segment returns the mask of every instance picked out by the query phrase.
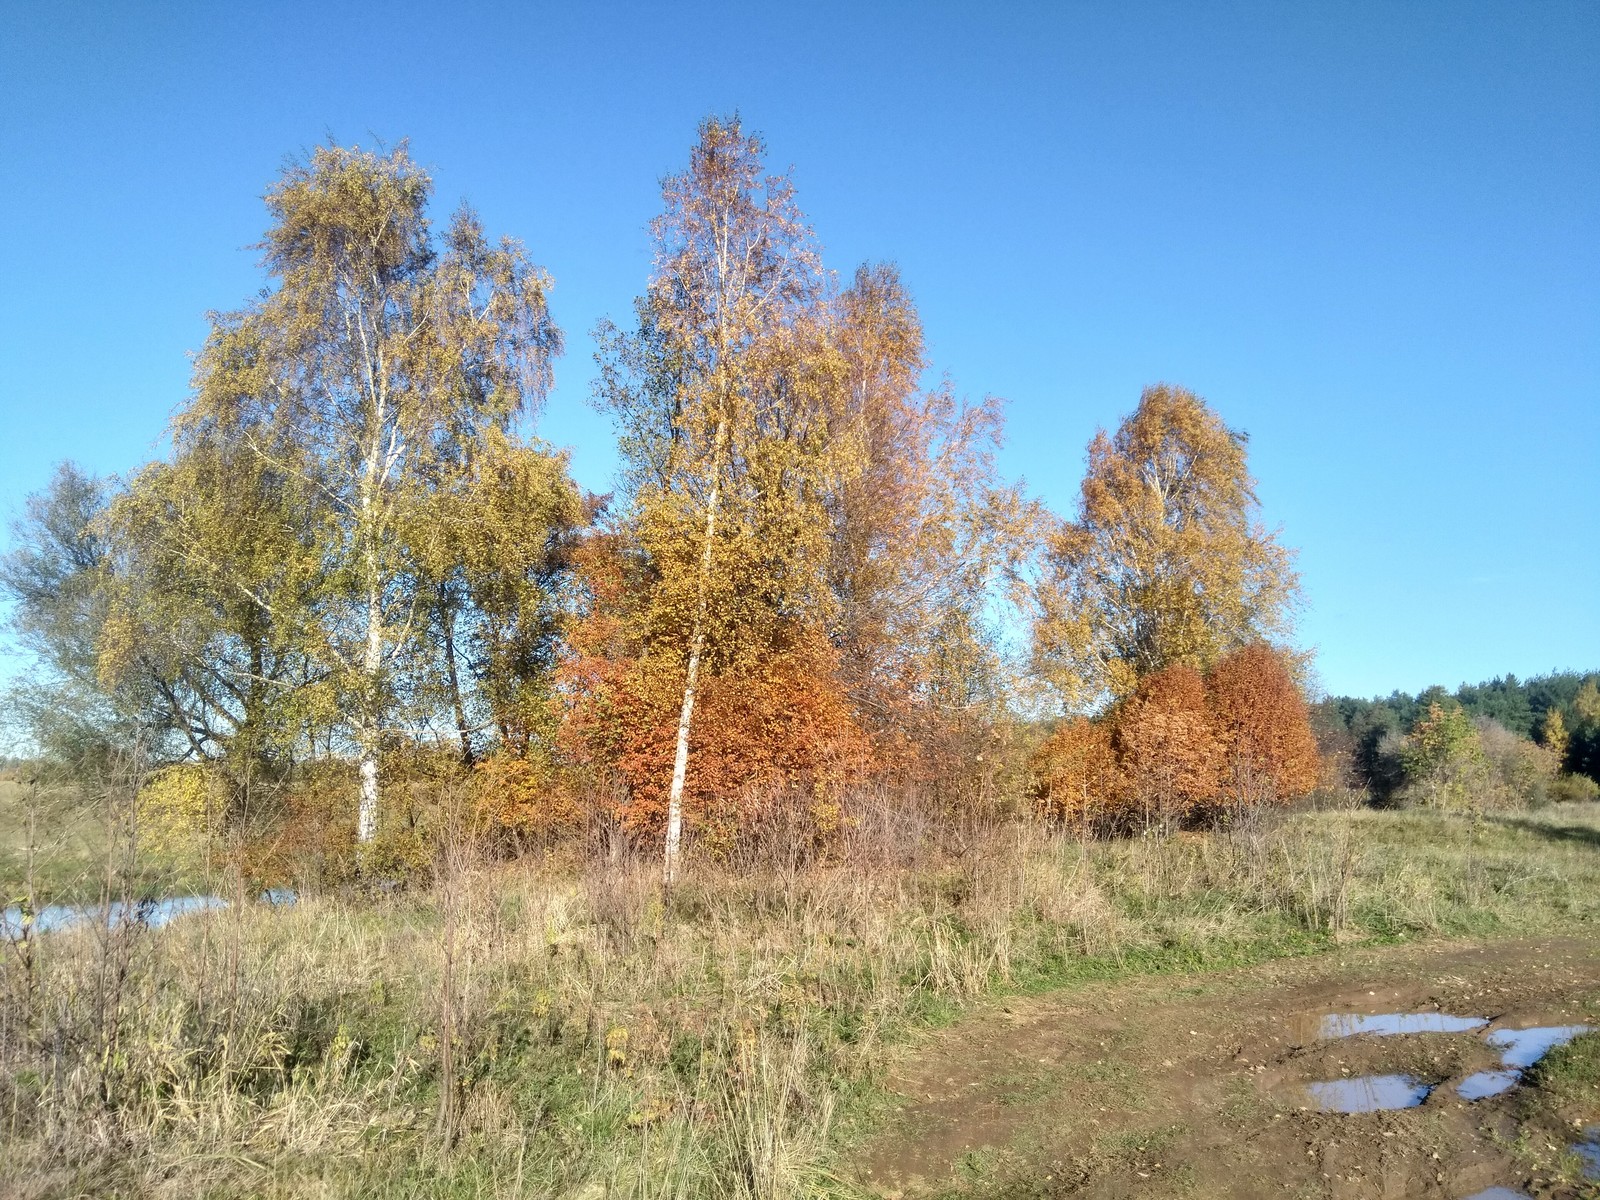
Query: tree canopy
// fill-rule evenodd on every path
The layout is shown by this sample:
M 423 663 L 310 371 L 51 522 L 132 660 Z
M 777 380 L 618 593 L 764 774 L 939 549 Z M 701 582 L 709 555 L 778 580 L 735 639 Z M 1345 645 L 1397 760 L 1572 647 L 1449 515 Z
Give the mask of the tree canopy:
M 1089 447 L 1076 511 L 1057 517 L 997 469 L 1005 409 L 997 397 L 966 398 L 936 373 L 911 285 L 891 261 L 830 271 L 789 176 L 768 169 L 765 145 L 735 117 L 703 121 L 682 169 L 663 179 L 651 263 L 627 323 L 600 322 L 593 403 L 614 421 L 621 465 L 613 495 L 582 495 L 564 455 L 532 434 L 564 342 L 548 308 L 552 282 L 514 239 L 491 239 L 466 205 L 435 227 L 431 179 L 406 150 L 324 146 L 288 166 L 266 192 L 265 290 L 240 308 L 214 313 L 164 458 L 99 481 L 68 465 L 28 506 L 0 572 L 13 635 L 36 659 L 12 700 L 41 751 L 86 760 L 136 741 L 165 773 L 150 804 L 220 822 L 257 862 L 318 862 L 341 878 L 429 860 L 429 794 L 469 794 L 482 829 L 504 850 L 567 835 L 650 848 L 676 880 L 687 844 L 738 854 L 780 830 L 821 854 L 860 825 L 862 796 L 890 796 L 934 822 L 991 819 L 1029 805 L 1084 829 L 1220 821 L 1339 780 L 1385 797 L 1468 782 L 1527 797 L 1600 756 L 1600 694 L 1584 676 L 1513 679 L 1378 701 L 1326 700 L 1309 720 L 1293 632 L 1300 591 L 1292 550 L 1264 523 L 1243 435 L 1191 391 L 1161 383 Z M 1031 616 L 1031 654 L 1012 645 L 1017 603 Z
M 1070 707 L 1089 706 L 1130 693 L 1142 678 L 1179 664 L 1203 671 L 1231 651 L 1257 641 L 1284 642 L 1291 635 L 1299 594 L 1292 553 L 1260 521 L 1254 482 L 1246 467 L 1246 435 L 1229 428 L 1202 400 L 1184 389 L 1159 384 L 1144 391 L 1137 408 L 1110 437 L 1102 431 L 1091 441 L 1077 519 L 1061 520 L 1044 540 L 1044 568 L 1036 588 L 1035 655 L 1037 668 Z

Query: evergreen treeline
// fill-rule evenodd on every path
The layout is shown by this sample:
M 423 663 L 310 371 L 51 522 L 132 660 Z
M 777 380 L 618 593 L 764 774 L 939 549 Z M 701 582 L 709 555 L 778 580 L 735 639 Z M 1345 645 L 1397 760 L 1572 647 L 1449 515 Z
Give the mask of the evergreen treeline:
M 1406 740 L 1435 712 L 1459 711 L 1480 729 L 1493 728 L 1551 751 L 1558 769 L 1600 781 L 1600 673 L 1566 671 L 1520 681 L 1514 674 L 1460 687 L 1451 693 L 1438 684 L 1414 695 L 1396 691 L 1384 698 L 1331 697 L 1314 706 L 1314 721 L 1323 752 L 1341 758 L 1352 786 L 1366 787 L 1378 798 L 1392 798 L 1407 782 L 1404 754 Z

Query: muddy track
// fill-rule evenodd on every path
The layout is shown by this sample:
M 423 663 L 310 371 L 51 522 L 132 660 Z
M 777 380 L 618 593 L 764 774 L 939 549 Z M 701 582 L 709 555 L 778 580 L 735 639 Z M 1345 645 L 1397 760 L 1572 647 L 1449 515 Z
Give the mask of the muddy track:
M 1468 1104 L 1454 1086 L 1469 1074 L 1501 1066 L 1487 1035 L 1498 1029 L 1600 1023 L 1600 945 L 1588 939 L 1384 947 L 1210 975 L 1131 981 L 988 1005 L 908 1048 L 890 1082 L 902 1102 L 886 1128 L 847 1168 L 866 1193 L 879 1196 L 1106 1197 L 1466 1197 L 1495 1185 L 1521 1188 L 1538 1197 L 1583 1195 L 1539 1176 L 1539 1146 L 1514 1156 L 1511 1143 L 1529 1130 L 1525 1088 Z M 1311 1082 L 1403 1072 L 1435 1087 L 1417 1108 L 1350 1115 L 1316 1111 L 1305 1085 Z M 1324 1015 L 1430 1011 L 1482 1017 L 1489 1023 L 1468 1032 L 1326 1038 Z M 1563 1128 L 1542 1131 L 1554 1148 L 1573 1121 L 1600 1122 L 1600 1112 L 1559 1114 Z

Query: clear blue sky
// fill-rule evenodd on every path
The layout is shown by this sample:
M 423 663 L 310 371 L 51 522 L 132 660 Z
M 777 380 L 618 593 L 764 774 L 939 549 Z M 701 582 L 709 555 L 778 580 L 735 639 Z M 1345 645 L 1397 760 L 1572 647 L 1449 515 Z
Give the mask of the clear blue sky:
M 9 512 L 67 456 L 103 473 L 128 470 L 155 453 L 212 309 L 239 306 L 262 284 L 251 250 L 265 223 L 259 198 L 286 156 L 322 140 L 407 139 L 434 173 L 441 212 L 468 197 L 494 232 L 518 235 L 555 277 L 554 310 L 571 344 L 540 432 L 572 450 L 579 482 L 604 491 L 613 465 L 609 425 L 585 408 L 594 320 L 626 314 L 645 277 L 657 179 L 682 164 L 698 118 L 738 109 L 794 176 L 835 270 L 892 257 L 920 301 L 936 365 L 966 391 L 1009 398 L 1011 442 L 1003 464 L 1062 512 L 1074 503 L 1086 441 L 1159 379 L 1190 386 L 1248 433 L 1266 515 L 1298 548 L 1310 609 L 1302 626 L 1329 691 L 1371 693 L 1600 664 L 1600 519 L 1600 4 L 1514 3 L 813 4 L 142 4 L 63 2 L 7 5 L 0 19 L 0 264 L 0 507 Z

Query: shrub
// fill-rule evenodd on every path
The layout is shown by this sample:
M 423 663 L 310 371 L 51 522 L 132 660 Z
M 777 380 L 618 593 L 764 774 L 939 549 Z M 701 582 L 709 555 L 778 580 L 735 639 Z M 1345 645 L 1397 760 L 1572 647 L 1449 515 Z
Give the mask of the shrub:
M 1600 783 L 1585 775 L 1567 774 L 1558 777 L 1549 786 L 1548 793 L 1550 800 L 1555 803 L 1586 803 L 1600 801 Z
M 1121 769 L 1121 807 L 1127 820 L 1146 825 L 1183 820 L 1219 796 L 1223 748 L 1214 729 L 1203 677 L 1190 667 L 1178 665 L 1147 676 L 1115 712 L 1112 739 Z
M 137 808 L 141 847 L 168 865 L 180 868 L 202 866 L 208 861 L 223 825 L 227 805 L 226 788 L 218 773 L 210 765 L 190 764 L 166 767 L 154 773 L 138 793 Z
M 471 785 L 474 826 L 489 841 L 506 843 L 514 850 L 581 830 L 586 815 L 572 788 L 559 781 L 547 761 L 499 753 L 475 765 Z
M 1517 735 L 1493 720 L 1480 720 L 1478 724 L 1479 744 L 1493 777 L 1495 794 L 1485 800 L 1490 807 L 1536 807 L 1547 802 L 1549 789 L 1559 769 L 1559 759 L 1554 751 Z
M 1465 711 L 1453 703 L 1448 706 L 1435 701 L 1406 737 L 1400 756 L 1407 780 L 1400 798 L 1407 803 L 1450 810 L 1472 810 L 1495 806 L 1497 797 L 1496 779 L 1487 762 L 1477 729 Z
M 772 824 L 772 797 L 806 797 L 826 824 L 839 789 L 872 771 L 873 751 L 837 681 L 835 651 L 822 639 L 798 632 L 783 646 L 758 663 L 735 662 L 702 674 L 693 720 L 689 771 L 684 798 L 685 820 L 705 849 L 725 852 Z M 581 767 L 613 769 L 626 788 L 618 816 L 629 834 L 644 841 L 657 839 L 664 828 L 682 696 L 681 666 L 668 655 L 647 657 L 632 669 L 585 684 L 590 691 L 575 708 L 562 735 L 568 760 Z
M 355 764 L 335 759 L 321 759 L 301 764 L 283 786 L 278 819 L 253 833 L 232 852 L 246 882 L 263 887 L 289 886 L 305 892 L 349 882 L 355 875 L 355 804 L 359 786 Z
M 1034 760 L 1035 792 L 1039 815 L 1086 829 L 1096 821 L 1119 792 L 1119 774 L 1109 724 L 1077 718 L 1059 726 L 1039 749 Z
M 1190 667 L 1178 665 L 1145 677 L 1130 696 L 1100 720 L 1074 719 L 1056 729 L 1033 759 L 1033 793 L 1040 815 L 1081 827 L 1103 824 L 1124 828 L 1215 818 L 1223 804 L 1233 811 L 1288 802 L 1316 788 L 1321 765 L 1306 704 L 1283 658 L 1267 644 L 1254 644 L 1226 656 L 1205 679 Z
M 1223 785 L 1234 804 L 1243 806 L 1283 803 L 1308 793 L 1319 781 L 1319 757 L 1305 701 L 1281 656 L 1269 646 L 1259 643 L 1240 649 L 1219 662 L 1206 680 L 1217 734 L 1223 749 Z

